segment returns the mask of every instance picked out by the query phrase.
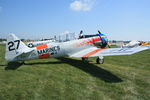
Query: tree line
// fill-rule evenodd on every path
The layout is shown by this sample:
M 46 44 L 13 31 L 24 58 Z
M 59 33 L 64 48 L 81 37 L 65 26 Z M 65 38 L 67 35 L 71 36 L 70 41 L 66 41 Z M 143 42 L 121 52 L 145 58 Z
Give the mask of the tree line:
M 0 38 L 0 42 L 5 41 L 7 40 L 5 39 Z

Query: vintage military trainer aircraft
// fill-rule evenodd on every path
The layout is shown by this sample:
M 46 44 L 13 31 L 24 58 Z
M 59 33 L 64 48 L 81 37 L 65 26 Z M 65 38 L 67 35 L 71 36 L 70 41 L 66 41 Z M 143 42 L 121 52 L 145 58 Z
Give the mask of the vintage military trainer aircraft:
M 55 42 L 47 44 L 40 45 L 32 48 L 30 48 L 23 43 L 20 39 L 13 34 L 10 34 L 7 39 L 6 47 L 6 51 L 5 58 L 8 62 L 13 62 L 29 60 L 34 59 L 43 59 L 51 57 L 81 57 L 83 61 L 84 60 L 85 60 L 89 57 L 97 57 L 96 61 L 98 64 L 102 64 L 104 61 L 104 56 L 108 56 L 125 55 L 129 55 L 145 50 L 150 49 L 150 46 L 141 46 L 130 48 L 104 48 L 104 46 L 100 45 L 98 47 L 94 45 L 100 43 L 102 40 L 100 36 L 96 36 L 92 37 L 79 39 L 70 41 L 64 42 L 59 43 Z

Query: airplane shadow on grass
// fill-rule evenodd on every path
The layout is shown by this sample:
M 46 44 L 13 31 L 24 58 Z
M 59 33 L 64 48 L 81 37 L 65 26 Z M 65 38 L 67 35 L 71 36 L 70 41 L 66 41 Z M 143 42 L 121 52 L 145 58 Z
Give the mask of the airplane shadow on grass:
M 66 63 L 85 72 L 104 81 L 107 82 L 111 83 L 115 83 L 122 82 L 122 79 L 118 77 L 112 73 L 95 65 L 87 62 L 82 62 L 84 61 L 68 58 L 56 58 L 60 61 L 52 62 L 45 62 L 29 63 L 25 63 L 25 65 L 29 65 L 30 67 L 30 65 L 45 64 L 61 64 Z M 24 64 L 22 63 L 10 63 L 10 66 L 9 63 L 7 67 L 5 67 L 5 70 L 15 70 L 21 66 L 22 65 Z
M 111 83 L 115 83 L 122 82 L 122 79 L 116 76 L 110 72 L 106 70 L 96 66 L 96 65 L 86 62 L 84 62 L 81 60 L 77 60 L 69 58 L 56 58 L 62 62 L 66 63 L 83 71 L 95 77 L 99 78 L 104 81 L 107 82 Z
M 22 66 L 23 65 L 31 65 L 44 64 L 61 64 L 61 62 L 43 62 L 29 63 L 25 63 L 15 62 L 11 62 L 6 65 L 0 65 L 1 66 L 6 66 L 5 69 L 6 70 L 15 70 Z
M 18 69 L 22 64 L 23 66 L 23 63 L 15 62 L 11 62 L 10 64 L 9 62 L 7 66 L 6 64 L 5 70 L 14 70 Z
M 7 66 L 4 64 L 0 64 L 0 66 Z

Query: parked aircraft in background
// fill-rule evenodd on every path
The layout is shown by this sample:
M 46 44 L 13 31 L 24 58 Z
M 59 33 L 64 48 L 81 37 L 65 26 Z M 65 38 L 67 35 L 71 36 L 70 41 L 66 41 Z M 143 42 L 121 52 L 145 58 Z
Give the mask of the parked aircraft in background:
M 130 48 L 138 46 L 140 46 L 141 42 L 134 40 L 132 41 L 127 44 L 120 46 L 123 48 Z
M 131 41 L 127 44 L 120 45 L 119 47 L 126 48 L 130 48 L 140 46 L 149 46 L 150 44 L 147 42 L 145 42 L 134 40 L 132 41 Z
M 150 43 L 148 42 L 141 42 L 140 46 L 150 46 Z
M 59 43 L 55 42 L 50 43 L 36 46 L 37 47 L 30 48 L 23 43 L 20 39 L 13 34 L 10 34 L 7 39 L 6 47 L 6 51 L 5 58 L 8 62 L 13 62 L 29 60 L 34 59 L 43 59 L 51 57 L 79 57 L 83 59 L 81 60 L 87 60 L 88 57 L 97 57 L 96 61 L 98 64 L 102 64 L 104 61 L 104 56 L 108 56 L 125 55 L 129 55 L 145 50 L 150 49 L 150 46 L 139 46 L 131 48 L 105 48 L 101 43 L 98 47 L 94 45 L 96 44 L 94 43 L 100 42 L 102 41 L 100 37 L 101 36 L 97 36 L 86 38 L 75 40 L 64 42 Z

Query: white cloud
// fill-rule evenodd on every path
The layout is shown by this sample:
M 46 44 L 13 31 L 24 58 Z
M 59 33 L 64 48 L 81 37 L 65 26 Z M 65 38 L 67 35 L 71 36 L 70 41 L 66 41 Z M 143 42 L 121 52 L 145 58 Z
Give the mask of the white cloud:
M 76 0 L 70 4 L 70 8 L 75 11 L 90 11 L 92 9 L 95 2 L 95 0 Z

